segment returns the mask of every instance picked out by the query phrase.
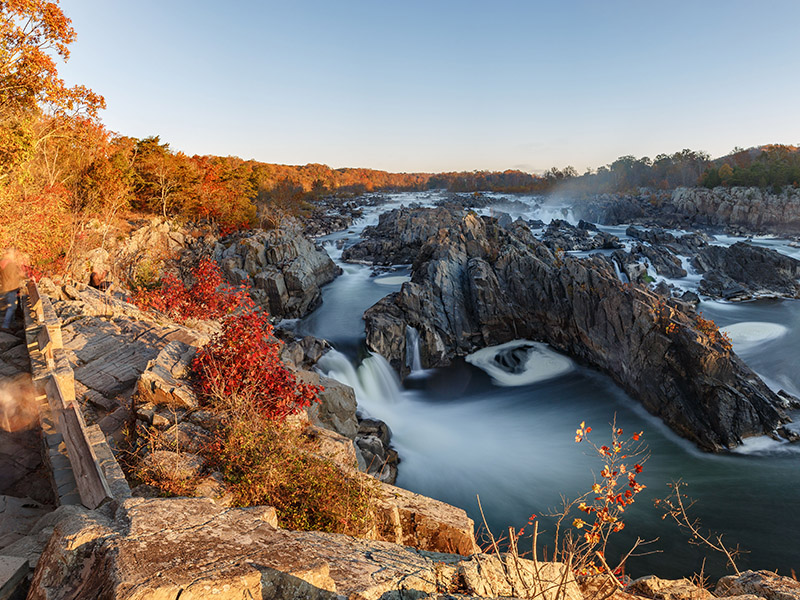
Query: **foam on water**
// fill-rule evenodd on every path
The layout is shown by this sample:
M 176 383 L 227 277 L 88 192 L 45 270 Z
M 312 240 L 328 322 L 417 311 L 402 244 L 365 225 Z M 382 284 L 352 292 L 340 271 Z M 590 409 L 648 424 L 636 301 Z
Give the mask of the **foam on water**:
M 552 350 L 547 344 L 525 340 L 515 340 L 504 344 L 488 347 L 477 351 L 464 358 L 467 362 L 485 371 L 492 379 L 494 383 L 500 386 L 518 386 L 531 384 L 561 376 L 575 368 L 574 361 Z
M 775 440 L 767 436 L 758 436 L 744 439 L 741 445 L 737 446 L 732 452 L 736 454 L 761 456 L 765 455 L 780 454 L 800 454 L 800 445 L 783 440 Z
M 388 276 L 378 277 L 374 279 L 374 283 L 381 285 L 385 285 L 389 286 L 400 285 L 410 281 L 411 277 L 407 275 L 397 275 L 393 276 Z
M 720 331 L 728 334 L 736 352 L 746 350 L 752 347 L 781 337 L 787 334 L 789 330 L 786 326 L 775 323 L 754 321 L 736 323 L 720 328 Z

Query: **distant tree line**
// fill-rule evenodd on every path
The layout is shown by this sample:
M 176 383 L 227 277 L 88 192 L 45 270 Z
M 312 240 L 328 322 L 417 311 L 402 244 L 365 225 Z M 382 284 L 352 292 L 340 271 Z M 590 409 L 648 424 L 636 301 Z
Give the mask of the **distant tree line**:
M 643 188 L 667 190 L 682 186 L 704 186 L 710 188 L 721 186 L 751 186 L 772 189 L 777 192 L 785 186 L 797 187 L 800 183 L 800 150 L 797 146 L 781 145 L 769 145 L 748 149 L 736 148 L 728 155 L 712 161 L 707 153 L 685 149 L 673 154 L 659 154 L 653 159 L 646 157 L 639 158 L 629 155 L 623 156 L 608 165 L 599 167 L 596 171 L 590 170 L 578 177 L 570 166 L 562 172 L 552 169 L 544 175 L 552 181 L 563 184 L 563 189 L 571 192 L 588 193 L 619 193 L 630 192 Z
M 800 147 L 785 145 L 770 145 L 747 150 L 737 148 L 729 155 L 716 161 L 707 168 L 700 184 L 710 188 L 721 186 L 755 186 L 763 188 L 771 187 L 776 193 L 786 186 L 798 187 L 800 183 Z
M 709 165 L 709 157 L 707 153 L 685 149 L 673 154 L 659 154 L 653 159 L 647 157 L 637 158 L 631 155 L 622 156 L 610 164 L 599 167 L 596 171 L 588 170 L 584 175 L 568 177 L 568 190 L 589 193 L 615 193 L 632 191 L 643 187 L 659 189 L 672 189 L 676 187 L 696 185 Z

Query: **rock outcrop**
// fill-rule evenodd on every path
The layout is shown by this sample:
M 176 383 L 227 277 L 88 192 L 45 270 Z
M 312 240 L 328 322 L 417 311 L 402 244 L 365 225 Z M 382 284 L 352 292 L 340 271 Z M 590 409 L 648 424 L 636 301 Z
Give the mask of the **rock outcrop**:
M 96 248 L 75 258 L 69 268 L 69 273 L 76 282 L 88 283 L 90 274 L 94 270 L 106 273 L 106 280 L 115 284 L 128 285 L 132 282 L 143 284 L 151 284 L 168 271 L 179 275 L 185 266 L 183 260 L 190 257 L 185 250 L 192 249 L 199 251 L 205 244 L 214 242 L 213 236 L 205 236 L 197 229 L 191 230 L 160 218 L 153 218 L 130 221 L 131 231 L 120 234 L 106 231 L 104 225 L 96 221 L 90 222 L 87 228 L 96 230 L 98 234 L 103 234 L 103 247 Z
M 564 220 L 554 218 L 546 227 L 542 240 L 552 251 L 586 251 L 598 249 L 620 249 L 622 245 L 617 237 L 600 231 L 592 224 L 581 220 L 577 227 Z M 507 227 L 510 223 L 504 225 L 498 221 L 501 226 Z
M 392 543 L 361 540 L 341 535 L 283 530 L 275 527 L 274 512 L 264 507 L 228 510 L 204 499 L 133 499 L 125 501 L 114 514 L 88 511 L 69 516 L 58 524 L 36 568 L 28 600 L 56 600 L 81 597 L 114 600 L 141 598 L 224 599 L 259 598 L 275 600 L 304 598 L 365 600 L 440 597 L 519 597 L 538 586 L 545 600 L 583 600 L 576 583 L 559 563 L 533 563 L 527 560 L 483 555 L 463 556 L 419 551 Z
M 665 247 L 675 254 L 690 256 L 694 255 L 697 251 L 706 246 L 709 240 L 708 236 L 700 232 L 695 232 L 684 234 L 678 237 L 667 231 L 660 228 L 644 229 L 633 226 L 629 226 L 626 230 L 626 235 L 648 243 L 654 246 L 661 246 Z
M 359 419 L 358 430 L 355 441 L 359 459 L 359 468 L 385 483 L 394 484 L 397 477 L 399 458 L 397 451 L 390 447 L 391 432 L 385 422 L 375 419 Z
M 708 227 L 724 229 L 739 233 L 771 233 L 785 235 L 800 235 L 800 190 L 786 187 L 778 194 L 758 188 L 723 188 L 682 187 L 670 192 L 644 191 L 638 194 L 604 194 L 575 201 L 574 210 L 576 216 L 601 224 L 643 223 L 673 228 L 703 228 Z
M 235 284 L 248 283 L 251 288 L 250 292 L 254 300 L 265 307 L 271 315 L 284 318 L 298 318 L 307 314 L 321 303 L 320 287 L 331 281 L 339 274 L 340 270 L 325 252 L 318 249 L 298 231 L 280 229 L 268 231 L 256 230 L 227 239 L 224 243 L 217 243 L 214 252 L 215 260 L 219 263 L 226 277 Z
M 692 266 L 704 275 L 699 291 L 712 297 L 741 300 L 756 297 L 784 297 L 795 298 L 800 297 L 800 261 L 781 254 L 774 250 L 739 242 L 729 247 L 715 246 L 707 246 L 700 251 L 692 261 Z
M 677 213 L 681 215 L 694 226 L 738 227 L 748 232 L 765 232 L 785 234 L 800 234 L 800 191 L 795 188 L 786 188 L 778 194 L 757 188 L 744 188 L 740 187 L 728 188 L 721 187 L 710 189 L 696 187 L 692 188 L 678 188 L 672 193 L 671 203 Z
M 198 400 L 194 391 L 188 382 L 188 378 L 192 360 L 198 348 L 179 341 L 174 341 L 167 344 L 155 358 L 149 362 L 137 381 L 138 402 L 146 404 L 174 406 L 178 406 L 189 409 L 198 408 Z
M 362 241 L 344 250 L 342 256 L 343 260 L 351 262 L 367 262 L 377 265 L 405 264 L 413 262 L 424 242 L 437 235 L 440 229 L 456 225 L 458 221 L 457 212 L 445 207 L 436 208 L 421 212 L 420 208 L 408 208 L 404 207 L 381 214 L 377 226 L 365 228 L 362 233 Z
M 652 575 L 639 578 L 630 583 L 625 589 L 626 593 L 655 600 L 711 600 L 716 597 L 707 590 L 693 583 L 687 579 L 671 580 L 662 579 Z
M 621 283 L 603 257 L 579 259 L 554 254 L 518 222 L 508 230 L 498 227 L 493 219 L 453 211 L 448 222 L 458 222 L 441 229 L 422 246 L 414 264 L 412 281 L 365 311 L 367 343 L 400 370 L 406 372 L 406 327 L 413 327 L 420 333 L 420 356 L 424 367 L 441 366 L 478 348 L 523 338 L 544 341 L 561 351 L 610 375 L 618 384 L 681 435 L 708 451 L 736 446 L 743 437 L 773 432 L 786 419 L 776 395 L 745 365 L 717 339 L 699 331 L 692 318 L 681 310 L 682 303 L 668 301 L 643 287 Z M 432 211 L 426 213 L 432 230 L 440 215 Z M 427 218 L 424 209 L 417 209 L 416 220 Z M 409 239 L 410 232 L 398 231 L 396 238 Z

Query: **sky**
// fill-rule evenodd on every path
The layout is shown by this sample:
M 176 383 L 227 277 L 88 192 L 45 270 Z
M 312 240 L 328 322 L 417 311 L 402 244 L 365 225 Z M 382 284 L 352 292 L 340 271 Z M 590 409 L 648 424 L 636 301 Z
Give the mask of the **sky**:
M 201 0 L 62 0 L 60 5 L 78 33 L 68 62 L 59 69 L 68 84 L 84 84 L 107 98 L 102 120 L 111 131 L 138 138 L 155 135 L 185 154 L 231 155 L 280 164 L 324 163 L 332 167 L 365 167 L 397 172 L 426 172 L 519 169 L 537 174 L 551 167 L 597 168 L 623 155 L 652 156 L 688 148 L 720 157 L 735 148 L 771 143 L 800 144 L 800 50 L 797 45 L 800 4 L 797 0 L 584 1 L 356 0 L 232 0 L 226 3 Z

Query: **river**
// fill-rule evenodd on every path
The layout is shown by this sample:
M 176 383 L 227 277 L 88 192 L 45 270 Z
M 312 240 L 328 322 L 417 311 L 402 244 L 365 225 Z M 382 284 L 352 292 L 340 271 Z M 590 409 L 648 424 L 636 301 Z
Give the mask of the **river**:
M 559 511 L 563 497 L 574 498 L 589 490 L 602 465 L 586 445 L 574 443 L 575 428 L 583 421 L 593 427 L 593 439 L 608 444 L 612 419 L 627 432 L 643 431 L 650 455 L 638 480 L 647 486 L 625 513 L 626 527 L 608 548 L 610 563 L 638 537 L 654 541 L 643 548 L 647 554 L 630 558 L 626 568 L 631 575 L 687 576 L 702 569 L 713 577 L 725 574 L 725 561 L 711 550 L 690 546 L 687 534 L 666 519 L 652 501 L 669 495 L 668 483 L 682 479 L 695 503 L 690 513 L 707 529 L 723 535 L 725 543 L 750 551 L 737 561 L 739 568 L 777 569 L 782 575 L 800 567 L 800 446 L 776 442 L 766 437 L 749 440 L 735 452 L 714 455 L 703 453 L 668 429 L 605 376 L 538 345 L 521 381 L 500 381 L 468 361 L 458 360 L 448 368 L 416 372 L 402 384 L 384 360 L 365 351 L 362 312 L 408 279 L 409 266 L 374 276 L 370 267 L 343 263 L 337 243 L 354 244 L 364 226 L 376 223 L 378 213 L 402 204 L 434 202 L 437 192 L 393 194 L 384 206 L 368 210 L 350 229 L 320 239 L 344 273 L 323 289 L 323 306 L 293 325 L 297 332 L 327 339 L 336 348 L 317 365 L 323 372 L 355 387 L 361 413 L 384 420 L 393 431 L 392 443 L 401 457 L 397 485 L 463 508 L 480 526 L 479 495 L 490 530 L 496 533 L 524 525 L 533 512 L 540 521 L 540 547 L 552 540 L 553 518 L 546 515 Z M 765 300 L 737 304 L 703 300 L 697 310 L 730 331 L 736 353 L 772 387 L 800 396 L 800 371 L 796 356 L 800 347 L 800 302 Z M 573 220 L 567 206 L 542 206 L 540 197 L 516 197 L 511 204 L 496 196 L 501 209 L 515 217 L 549 219 L 555 217 Z M 753 241 L 796 257 L 799 252 L 782 240 L 766 238 Z M 698 275 L 673 282 L 696 291 Z M 602 227 L 626 240 L 623 227 Z M 730 244 L 738 239 L 721 235 L 715 243 Z

